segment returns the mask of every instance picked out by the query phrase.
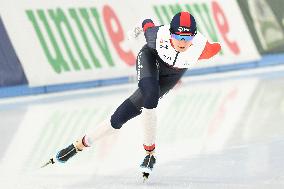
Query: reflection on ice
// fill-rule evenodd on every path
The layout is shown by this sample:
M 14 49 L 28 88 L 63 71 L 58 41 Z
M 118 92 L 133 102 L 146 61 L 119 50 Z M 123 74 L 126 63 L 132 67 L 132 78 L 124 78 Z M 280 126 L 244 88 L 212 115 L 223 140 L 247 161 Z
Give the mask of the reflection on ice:
M 3 106 L 0 112 L 2 125 L 5 125 L 5 129 L 1 128 L 0 136 L 3 140 L 0 155 L 0 188 L 38 188 L 52 189 L 126 188 L 194 188 L 198 189 L 247 188 L 279 188 L 284 187 L 284 169 L 283 165 L 284 153 L 280 150 L 284 148 L 283 107 L 284 86 L 282 77 L 272 80 L 263 80 L 259 78 L 246 78 L 248 79 L 228 80 L 195 83 L 190 81 L 185 81 L 183 85 L 163 98 L 159 105 L 159 125 L 157 147 L 157 166 L 147 183 L 143 185 L 141 173 L 138 168 L 143 155 L 141 130 L 139 117 L 128 122 L 118 134 L 102 139 L 91 148 L 81 153 L 66 164 L 59 164 L 43 169 L 37 168 L 58 150 L 84 134 L 88 128 L 95 127 L 97 123 L 111 115 L 117 105 L 130 95 L 135 86 L 124 86 L 120 89 L 115 89 L 116 93 L 110 93 L 111 89 L 97 91 L 91 90 L 77 92 L 76 95 L 66 94 L 55 97 L 42 97 L 25 104 L 9 106 Z

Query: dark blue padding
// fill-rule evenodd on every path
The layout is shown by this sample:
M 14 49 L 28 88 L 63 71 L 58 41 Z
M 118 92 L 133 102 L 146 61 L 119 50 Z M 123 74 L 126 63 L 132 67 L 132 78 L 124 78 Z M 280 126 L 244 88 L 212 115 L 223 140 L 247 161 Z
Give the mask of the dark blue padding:
M 27 84 L 27 80 L 20 62 L 12 45 L 8 35 L 5 29 L 5 27 L 2 21 L 1 16 L 0 18 L 0 87 L 14 86 L 17 85 L 23 85 Z M 31 50 L 29 48 L 28 50 L 29 45 L 27 44 L 27 51 Z

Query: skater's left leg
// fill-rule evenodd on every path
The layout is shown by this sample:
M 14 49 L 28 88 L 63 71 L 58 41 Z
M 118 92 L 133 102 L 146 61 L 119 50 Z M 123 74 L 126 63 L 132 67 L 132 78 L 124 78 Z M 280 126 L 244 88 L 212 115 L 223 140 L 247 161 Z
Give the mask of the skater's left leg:
M 141 114 L 141 105 L 139 108 L 139 102 L 141 102 L 141 100 L 142 96 L 136 95 L 134 94 L 136 94 L 138 90 L 131 96 L 131 97 L 125 100 L 115 111 L 110 118 L 102 122 L 94 128 L 92 128 L 88 131 L 86 133 L 84 137 L 76 142 L 76 146 L 81 150 L 86 147 L 90 147 L 91 146 L 97 141 L 102 139 L 106 136 L 109 136 L 117 132 L 126 122 L 140 114 Z M 133 99 L 135 95 L 136 100 L 131 100 Z
M 124 124 L 129 120 L 135 117 L 141 113 L 141 106 L 143 101 L 139 88 L 131 97 L 125 100 L 115 111 L 112 115 L 111 118 L 104 121 L 99 124 L 95 127 L 86 132 L 86 134 L 81 138 L 67 147 L 59 151 L 55 158 L 51 158 L 51 163 L 54 163 L 54 159 L 58 161 L 63 163 L 72 157 L 78 152 L 83 150 L 84 148 L 92 146 L 95 142 L 113 134 L 119 130 L 122 126 Z
M 95 142 L 105 137 L 105 136 L 109 136 L 115 133 L 129 120 L 135 117 L 141 113 L 141 110 L 140 110 L 133 104 L 129 98 L 128 98 L 118 107 L 112 115 L 111 118 L 106 120 L 100 124 L 95 128 L 86 133 L 86 134 L 83 138 L 81 144 L 80 142 L 80 147 L 92 146 Z

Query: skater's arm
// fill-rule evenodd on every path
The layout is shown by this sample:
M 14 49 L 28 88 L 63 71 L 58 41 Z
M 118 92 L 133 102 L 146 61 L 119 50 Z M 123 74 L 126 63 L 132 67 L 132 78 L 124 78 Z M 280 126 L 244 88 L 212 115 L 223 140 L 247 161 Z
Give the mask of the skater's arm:
M 142 30 L 143 28 L 145 38 L 147 43 L 147 46 L 153 49 L 156 49 L 156 44 L 157 34 L 160 26 L 155 26 L 154 22 L 150 19 L 145 19 L 142 23 Z
M 144 36 L 146 37 L 146 39 L 150 37 L 151 38 L 153 31 L 151 32 L 145 32 L 150 28 L 156 27 L 155 26 L 154 22 L 150 19 L 145 19 L 142 23 L 142 28 L 139 22 L 139 25 L 135 25 L 133 29 L 132 29 L 127 32 L 128 38 L 128 40 L 133 41 L 131 40 L 136 40 L 142 32 L 143 34 L 144 32 Z M 148 34 L 145 33 L 150 33 Z
M 221 49 L 221 47 L 219 43 L 210 43 L 207 41 L 204 49 L 202 53 L 199 58 L 199 60 L 205 59 L 209 59 L 217 54 Z

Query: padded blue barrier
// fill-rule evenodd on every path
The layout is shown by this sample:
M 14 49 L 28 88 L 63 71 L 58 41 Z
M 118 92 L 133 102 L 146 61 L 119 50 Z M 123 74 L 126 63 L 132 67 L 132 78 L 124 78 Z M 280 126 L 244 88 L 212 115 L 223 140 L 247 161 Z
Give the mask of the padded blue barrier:
M 2 21 L 1 16 L 0 18 L 0 87 L 12 86 L 19 85 L 23 85 L 27 84 L 27 80 L 24 73 L 23 69 L 14 49 L 11 43 L 9 38 Z

